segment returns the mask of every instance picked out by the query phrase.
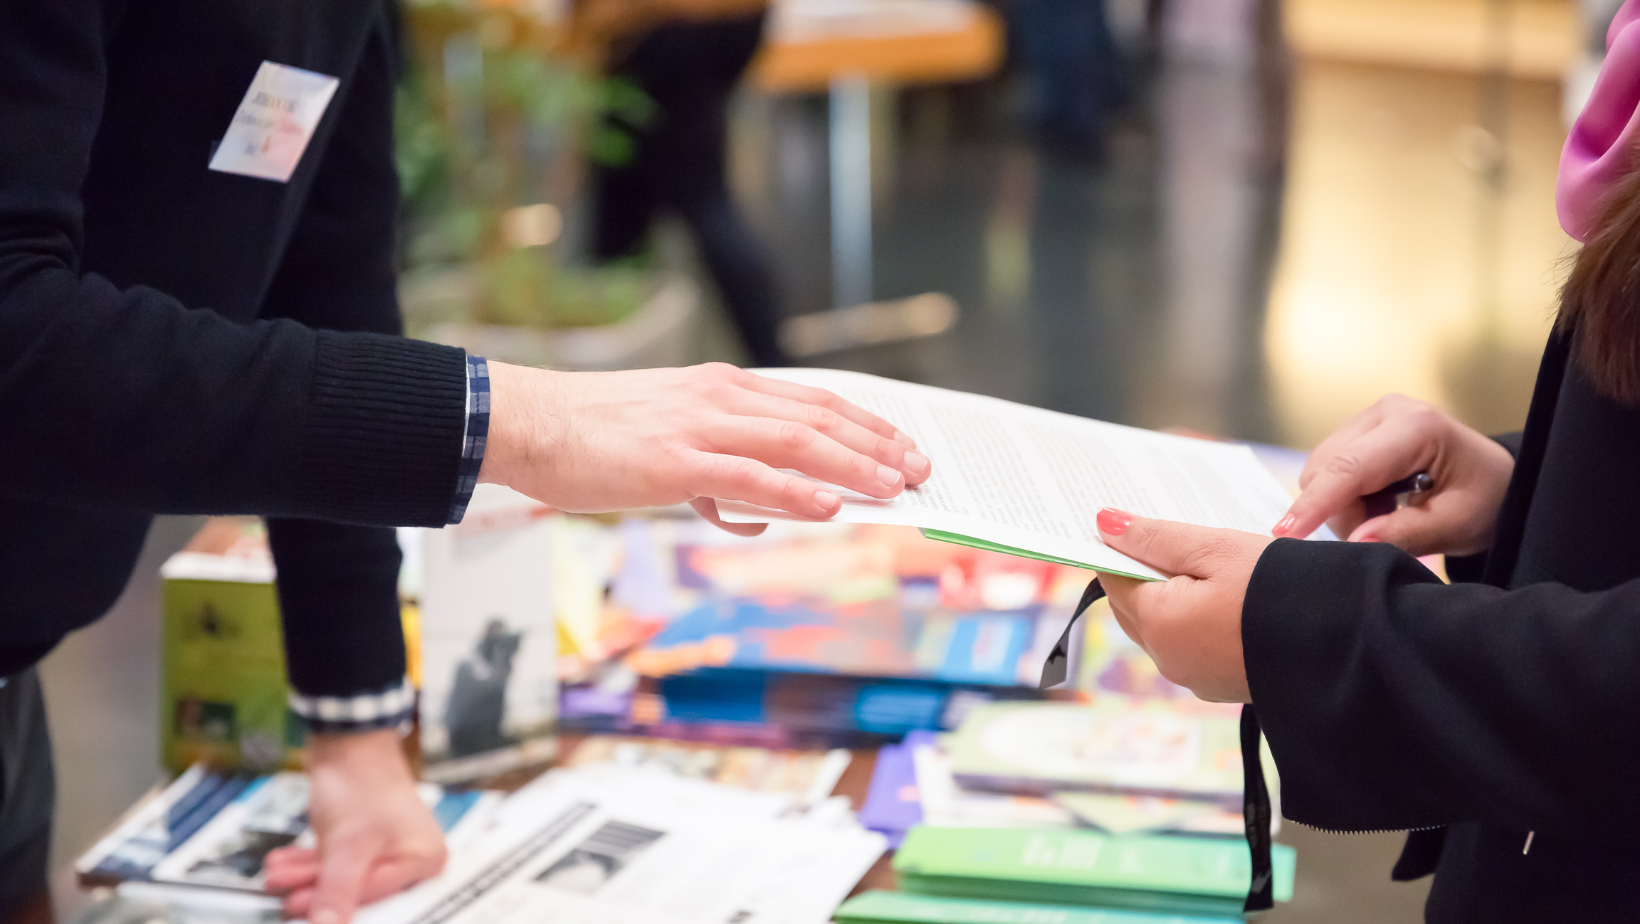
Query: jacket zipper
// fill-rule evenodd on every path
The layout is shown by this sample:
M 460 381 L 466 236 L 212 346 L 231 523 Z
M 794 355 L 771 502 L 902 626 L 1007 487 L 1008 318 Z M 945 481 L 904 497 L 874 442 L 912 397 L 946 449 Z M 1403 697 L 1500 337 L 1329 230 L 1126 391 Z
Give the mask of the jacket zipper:
M 1340 829 L 1326 828 L 1285 817 L 1285 821 L 1322 833 L 1338 835 L 1355 835 L 1405 833 L 1438 829 L 1448 825 L 1435 825 L 1418 827 L 1385 829 Z

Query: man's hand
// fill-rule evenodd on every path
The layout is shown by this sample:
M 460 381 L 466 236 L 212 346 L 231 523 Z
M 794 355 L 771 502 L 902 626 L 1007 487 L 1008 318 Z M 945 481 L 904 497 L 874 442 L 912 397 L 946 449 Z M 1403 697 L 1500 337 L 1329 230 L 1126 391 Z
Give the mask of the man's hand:
M 1388 395 L 1344 424 L 1311 453 L 1300 480 L 1303 492 L 1274 530 L 1275 536 L 1305 537 L 1326 521 L 1338 536 L 1354 541 L 1383 541 L 1419 556 L 1438 552 L 1461 555 L 1483 551 L 1490 546 L 1498 512 L 1513 470 L 1514 460 L 1505 448 L 1431 405 L 1399 395 Z M 1361 498 L 1420 471 L 1428 472 L 1436 485 L 1430 497 L 1391 513 L 1368 520 Z
M 889 423 L 823 390 L 770 379 L 724 364 L 611 373 L 563 373 L 490 363 L 491 423 L 480 481 L 501 483 L 559 509 L 572 512 L 600 512 L 694 501 L 703 514 L 717 520 L 711 497 L 741 500 L 815 519 L 827 519 L 841 509 L 840 497 L 811 480 L 780 471 L 787 468 L 872 497 L 889 498 L 929 477 L 931 462 Z
M 418 795 L 395 730 L 384 730 L 354 734 L 316 734 L 309 737 L 310 821 L 318 842 L 317 849 L 286 848 L 269 853 L 264 868 L 267 890 L 284 896 L 284 912 L 291 917 L 307 917 L 312 924 L 348 924 L 357 906 L 390 895 L 441 871 L 447 855 L 440 827 Z
M 1099 513 L 1097 523 L 1105 544 L 1172 577 L 1163 583 L 1105 574 L 1099 575 L 1120 626 L 1152 657 L 1163 677 L 1190 690 L 1201 699 L 1216 702 L 1249 702 L 1250 698 L 1241 642 L 1241 609 L 1252 572 L 1270 538 L 1233 530 L 1213 529 L 1139 517 L 1108 508 Z

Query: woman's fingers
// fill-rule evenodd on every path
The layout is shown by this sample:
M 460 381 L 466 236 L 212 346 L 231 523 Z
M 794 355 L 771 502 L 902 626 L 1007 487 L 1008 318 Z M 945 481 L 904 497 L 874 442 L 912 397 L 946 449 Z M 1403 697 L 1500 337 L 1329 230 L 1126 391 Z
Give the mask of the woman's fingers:
M 1317 460 L 1315 473 L 1287 513 L 1272 531 L 1275 536 L 1306 537 L 1321 525 L 1345 512 L 1361 498 L 1419 470 L 1434 450 L 1429 441 L 1413 428 L 1399 422 L 1390 422 L 1366 432 Z
M 1301 489 L 1307 487 L 1320 470 L 1324 460 L 1332 458 L 1344 446 L 1380 425 L 1383 419 L 1383 409 L 1380 403 L 1376 403 L 1347 420 L 1312 450 L 1307 459 L 1299 480 Z
M 757 375 L 753 373 L 745 373 L 744 378 L 737 383 L 749 390 L 826 409 L 878 435 L 898 442 L 910 449 L 916 449 L 915 441 L 885 420 L 847 401 L 827 390 Z
M 1381 542 L 1393 545 L 1413 555 L 1429 554 L 1442 548 L 1453 538 L 1449 534 L 1451 515 L 1443 516 L 1440 507 L 1451 499 L 1437 496 L 1426 499 L 1423 503 L 1404 507 L 1394 512 L 1366 520 L 1348 534 L 1348 542 Z
M 822 485 L 796 475 L 778 471 L 763 462 L 741 456 L 716 453 L 698 452 L 687 463 L 691 469 L 688 479 L 690 493 L 696 496 L 740 501 L 785 511 L 804 518 L 823 520 L 835 515 L 841 506 L 840 496 Z
M 1101 573 L 1099 579 L 1101 586 L 1105 588 L 1112 614 L 1125 634 L 1143 650 L 1145 646 L 1140 625 L 1132 614 L 1138 605 L 1138 593 L 1145 585 L 1153 583 L 1120 575 Z

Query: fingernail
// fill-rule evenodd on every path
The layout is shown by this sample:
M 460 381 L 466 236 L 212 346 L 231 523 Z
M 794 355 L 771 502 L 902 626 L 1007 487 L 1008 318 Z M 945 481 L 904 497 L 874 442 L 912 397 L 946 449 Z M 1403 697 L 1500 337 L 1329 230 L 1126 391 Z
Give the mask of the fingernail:
M 914 474 L 921 474 L 929 470 L 930 466 L 930 462 L 928 458 L 922 454 L 914 451 L 912 452 L 907 452 L 905 456 L 905 466 Z
M 821 490 L 816 493 L 814 497 L 816 502 L 823 511 L 829 511 L 840 504 L 840 500 L 837 495 L 829 491 Z M 312 922 L 312 924 L 321 924 L 321 922 Z
M 1380 541 L 1378 537 L 1374 534 L 1366 534 L 1350 541 L 1368 543 L 1375 543 Z
M 1112 536 L 1120 536 L 1124 534 L 1133 519 L 1132 515 L 1123 511 L 1112 508 L 1104 508 L 1097 514 L 1097 524 L 1100 531 Z
M 340 924 L 340 915 L 335 911 L 331 909 L 323 909 L 319 910 L 315 910 L 309 917 L 310 924 Z
M 1289 532 L 1294 526 L 1296 522 L 1296 518 L 1294 514 L 1288 513 L 1280 520 L 1272 530 L 1272 534 L 1276 536 L 1282 536 Z
M 880 480 L 886 487 L 897 487 L 903 476 L 901 472 L 891 467 L 884 465 L 879 465 L 878 474 Z

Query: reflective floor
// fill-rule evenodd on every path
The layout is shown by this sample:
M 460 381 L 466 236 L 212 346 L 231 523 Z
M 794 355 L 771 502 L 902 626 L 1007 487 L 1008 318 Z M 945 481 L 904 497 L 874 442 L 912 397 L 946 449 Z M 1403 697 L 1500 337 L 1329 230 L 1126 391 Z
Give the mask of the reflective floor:
M 1558 82 L 1540 78 L 1492 81 L 1473 71 L 1389 66 L 1306 54 L 1286 62 L 1208 55 L 1167 59 L 1143 79 L 1142 103 L 1116 123 L 1102 163 L 1073 161 L 1038 150 L 1015 126 L 1009 84 L 877 94 L 874 296 L 883 300 L 937 290 L 952 295 L 962 312 L 955 329 L 938 337 L 824 354 L 809 361 L 979 392 L 1099 418 L 1152 427 L 1179 425 L 1232 436 L 1308 446 L 1384 391 L 1397 390 L 1442 404 L 1478 426 L 1500 431 L 1520 424 L 1568 243 L 1555 224 L 1551 190 L 1562 133 Z M 190 520 L 164 520 L 116 613 L 53 653 L 45 670 L 59 764 L 59 867 L 157 778 L 157 565 L 194 527 Z M 736 115 L 734 180 L 773 256 L 789 314 L 822 310 L 830 304 L 825 100 L 752 96 Z M 1266 921 L 1418 921 L 1426 884 L 1389 884 L 1386 874 L 1401 841 L 1397 835 L 1332 836 L 1289 825 L 1281 839 L 1300 846 L 1298 898 Z M 712 316 L 698 339 L 699 358 L 736 358 L 738 349 L 723 318 Z

